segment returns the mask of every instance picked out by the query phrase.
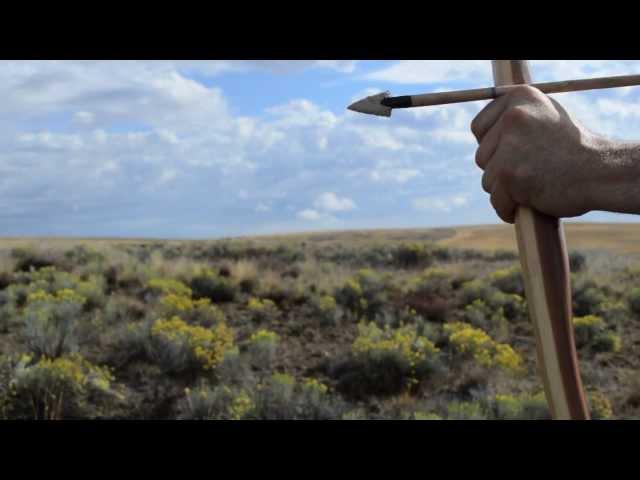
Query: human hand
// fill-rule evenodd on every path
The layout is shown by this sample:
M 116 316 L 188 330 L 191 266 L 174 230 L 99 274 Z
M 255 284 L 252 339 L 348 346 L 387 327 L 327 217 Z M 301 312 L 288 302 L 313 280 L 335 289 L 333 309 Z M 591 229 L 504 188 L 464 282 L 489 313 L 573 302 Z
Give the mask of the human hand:
M 517 87 L 488 104 L 473 120 L 471 128 L 479 143 L 476 155 L 476 162 L 483 171 L 482 187 L 491 197 L 491 202 L 499 217 L 506 222 L 514 223 L 517 206 L 527 206 L 547 215 L 558 217 L 571 217 L 581 215 L 592 209 L 590 190 L 594 188 L 600 163 L 603 139 L 592 134 L 569 116 L 559 103 L 533 87 L 523 85 Z

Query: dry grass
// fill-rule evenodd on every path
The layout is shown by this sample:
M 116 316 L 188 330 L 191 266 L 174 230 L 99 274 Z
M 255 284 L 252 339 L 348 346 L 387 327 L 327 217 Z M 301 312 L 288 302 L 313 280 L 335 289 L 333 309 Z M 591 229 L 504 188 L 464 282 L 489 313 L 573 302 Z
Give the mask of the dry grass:
M 505 224 L 424 229 L 390 229 L 347 231 L 294 233 L 281 235 L 229 238 L 224 241 L 250 243 L 257 246 L 276 246 L 281 245 L 302 246 L 321 249 L 335 244 L 348 245 L 354 247 L 368 247 L 379 244 L 394 244 L 433 241 L 444 246 L 455 248 L 469 248 L 482 250 L 517 249 L 514 226 Z M 622 254 L 640 254 L 640 224 L 624 223 L 592 223 L 564 222 L 568 249 L 593 250 L 605 250 Z M 114 246 L 161 243 L 165 245 L 191 243 L 191 240 L 162 240 L 89 238 L 26 238 L 13 237 L 0 239 L 0 249 L 31 246 L 37 249 L 51 248 L 56 249 L 65 249 L 77 245 L 85 245 L 97 249 Z
M 579 223 L 565 222 L 564 226 L 568 249 L 573 250 L 607 250 L 612 253 L 627 254 L 640 254 L 640 224 Z M 458 248 L 471 248 L 481 250 L 491 250 L 502 249 L 513 250 L 517 249 L 517 245 L 514 226 L 508 225 L 484 225 L 456 228 L 453 236 L 443 239 L 437 242 L 447 247 Z
M 240 260 L 234 262 L 230 265 L 232 277 L 238 282 L 242 282 L 244 280 L 255 280 L 258 276 L 258 268 L 255 262 L 250 260 Z

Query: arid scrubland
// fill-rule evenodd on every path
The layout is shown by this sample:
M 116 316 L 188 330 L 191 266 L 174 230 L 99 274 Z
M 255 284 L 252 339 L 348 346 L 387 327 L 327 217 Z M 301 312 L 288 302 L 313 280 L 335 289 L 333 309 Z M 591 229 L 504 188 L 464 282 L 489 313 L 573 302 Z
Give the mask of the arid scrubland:
M 0 240 L 0 417 L 7 419 L 408 419 L 544 419 L 550 416 L 536 369 L 534 335 L 528 318 L 517 254 L 512 250 L 460 249 L 450 228 L 425 231 L 327 233 L 213 241 Z M 640 409 L 640 263 L 635 255 L 583 249 L 571 252 L 575 334 L 593 418 L 638 418 Z

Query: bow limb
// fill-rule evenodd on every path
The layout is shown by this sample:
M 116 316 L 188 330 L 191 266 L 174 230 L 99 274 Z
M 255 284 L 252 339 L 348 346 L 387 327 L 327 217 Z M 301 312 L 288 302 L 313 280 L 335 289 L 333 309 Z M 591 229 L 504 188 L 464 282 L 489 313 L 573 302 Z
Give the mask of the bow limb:
M 547 399 L 553 419 L 589 419 L 589 412 L 582 384 L 575 345 L 572 318 L 572 305 L 569 264 L 562 223 L 559 219 L 542 214 L 529 208 L 519 207 L 516 213 L 515 226 L 529 315 L 535 330 L 539 371 L 542 378 Z M 509 60 L 493 60 L 494 86 L 531 83 L 531 77 L 527 61 Z

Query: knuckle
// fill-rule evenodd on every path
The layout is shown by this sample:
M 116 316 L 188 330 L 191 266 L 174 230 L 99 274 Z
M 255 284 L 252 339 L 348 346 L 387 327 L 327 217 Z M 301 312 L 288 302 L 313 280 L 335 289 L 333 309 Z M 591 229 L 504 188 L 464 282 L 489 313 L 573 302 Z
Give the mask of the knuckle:
M 507 109 L 503 114 L 503 122 L 508 126 L 521 126 L 529 122 L 531 118 L 531 114 L 527 108 L 522 106 L 514 106 Z
M 539 100 L 542 94 L 542 92 L 534 87 L 529 85 L 523 84 L 514 86 L 512 91 L 512 95 L 519 98 L 532 101 Z
M 485 172 L 483 176 L 481 181 L 482 187 L 484 191 L 490 194 L 492 194 L 492 188 L 493 184 L 492 177 L 487 173 L 489 172 Z
M 480 115 L 478 115 L 472 120 L 471 125 L 471 127 L 470 125 L 471 131 L 476 138 L 478 138 L 480 133 L 481 121 Z
M 483 151 L 483 149 L 479 148 L 476 150 L 475 157 L 475 161 L 478 167 L 482 169 L 484 169 L 486 162 L 485 157 Z

